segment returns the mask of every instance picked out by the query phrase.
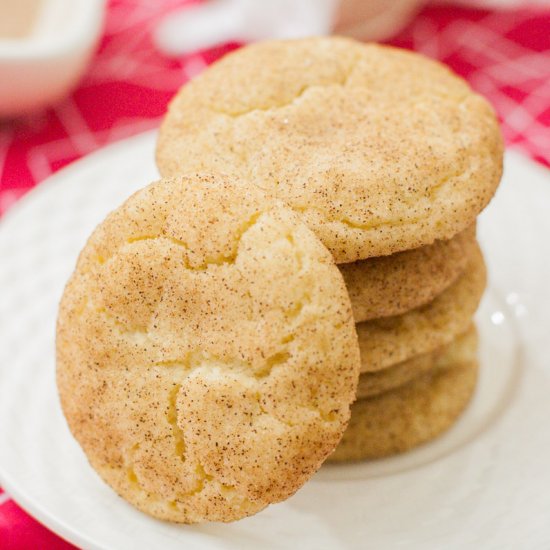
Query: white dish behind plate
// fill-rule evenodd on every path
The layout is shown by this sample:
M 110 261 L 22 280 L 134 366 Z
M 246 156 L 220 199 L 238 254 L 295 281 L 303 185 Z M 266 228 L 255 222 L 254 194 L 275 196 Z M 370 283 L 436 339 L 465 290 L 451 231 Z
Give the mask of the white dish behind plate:
M 13 208 L 0 225 L 0 288 L 9 289 L 0 298 L 0 481 L 21 505 L 55 531 L 79 546 L 98 549 L 199 548 L 203 549 L 288 548 L 316 549 L 331 548 L 524 548 L 545 547 L 550 541 L 547 517 L 550 506 L 550 432 L 546 427 L 550 411 L 550 370 L 546 362 L 549 346 L 540 325 L 550 321 L 547 281 L 550 274 L 546 236 L 550 231 L 550 221 L 545 213 L 550 201 L 550 179 L 546 173 L 517 155 L 507 157 L 507 175 L 499 194 L 480 222 L 480 238 L 487 257 L 491 283 L 477 318 L 481 336 L 481 379 L 472 404 L 458 423 L 445 436 L 408 454 L 385 460 L 354 465 L 325 467 L 291 499 L 248 519 L 229 525 L 178 526 L 155 521 L 127 505 L 99 480 L 67 429 L 58 404 L 54 376 L 54 336 L 57 302 L 80 249 L 94 225 L 133 191 L 156 178 L 153 158 L 155 134 L 148 133 L 113 145 L 61 171 Z
M 74 87 L 86 68 L 101 33 L 106 0 L 41 0 L 38 5 L 38 14 L 29 34 L 18 38 L 6 39 L 0 38 L 0 118 L 17 116 L 52 104 L 58 101 Z M 4 10 L 11 9 L 7 5 Z

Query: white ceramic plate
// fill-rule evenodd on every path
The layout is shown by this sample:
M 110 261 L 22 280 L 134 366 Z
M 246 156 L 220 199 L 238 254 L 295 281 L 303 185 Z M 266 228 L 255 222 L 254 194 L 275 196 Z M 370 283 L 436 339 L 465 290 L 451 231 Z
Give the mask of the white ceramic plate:
M 400 457 L 350 466 L 326 466 L 292 498 L 251 518 L 229 525 L 177 526 L 154 520 L 130 507 L 101 482 L 70 435 L 60 411 L 54 384 L 54 327 L 58 300 L 78 253 L 94 225 L 133 191 L 156 178 L 153 157 L 155 135 L 149 133 L 115 144 L 68 167 L 37 188 L 10 211 L 0 225 L 0 483 L 30 513 L 65 538 L 82 547 L 97 549 L 215 549 L 299 548 L 303 549 L 347 548 L 495 549 L 499 548 L 550 548 L 550 428 L 550 342 L 550 245 L 550 175 L 541 168 L 514 153 L 507 156 L 505 179 L 494 201 L 481 218 L 478 229 L 489 267 L 490 285 L 477 317 L 481 335 L 481 379 L 473 402 L 456 426 L 440 439 Z

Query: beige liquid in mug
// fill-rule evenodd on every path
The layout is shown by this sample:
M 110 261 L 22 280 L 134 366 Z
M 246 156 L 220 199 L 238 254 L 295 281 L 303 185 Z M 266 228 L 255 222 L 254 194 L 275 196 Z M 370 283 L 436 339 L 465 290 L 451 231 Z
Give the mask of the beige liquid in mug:
M 0 0 L 0 39 L 17 39 L 24 38 L 31 34 L 39 13 L 43 0 Z

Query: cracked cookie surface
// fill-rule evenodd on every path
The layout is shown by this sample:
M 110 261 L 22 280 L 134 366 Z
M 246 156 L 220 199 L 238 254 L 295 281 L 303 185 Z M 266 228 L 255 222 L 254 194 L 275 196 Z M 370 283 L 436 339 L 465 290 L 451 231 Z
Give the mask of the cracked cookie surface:
M 477 244 L 466 269 L 457 281 L 430 302 L 401 315 L 368 321 L 356 324 L 361 352 L 361 372 L 379 371 L 421 354 L 427 353 L 449 343 L 457 336 L 465 332 L 471 324 L 473 316 L 479 304 L 486 285 L 486 269 L 481 251 Z
M 228 55 L 182 88 L 171 103 L 160 132 L 157 149 L 157 163 L 163 175 L 202 170 L 233 173 L 245 181 L 256 183 L 303 214 L 304 220 L 335 256 L 337 263 L 351 262 L 431 244 L 435 239 L 449 239 L 472 224 L 492 196 L 501 176 L 502 142 L 496 118 L 490 105 L 443 65 L 411 52 L 334 37 L 254 44 Z
M 331 255 L 293 211 L 276 201 L 267 200 L 263 191 L 220 176 L 192 176 L 157 182 L 136 193 L 99 225 L 84 248 L 61 301 L 57 331 L 57 380 L 62 406 L 70 428 L 97 473 L 125 499 L 155 517 L 178 522 L 229 521 L 248 516 L 293 494 L 317 469 L 336 446 L 346 426 L 356 390 L 360 361 L 356 334 L 346 287 Z
M 446 241 L 437 241 L 433 244 L 395 254 L 344 264 L 338 266 L 343 275 L 350 297 L 353 312 L 356 322 L 403 314 L 430 301 L 447 288 L 463 273 L 476 248 L 475 225 Z

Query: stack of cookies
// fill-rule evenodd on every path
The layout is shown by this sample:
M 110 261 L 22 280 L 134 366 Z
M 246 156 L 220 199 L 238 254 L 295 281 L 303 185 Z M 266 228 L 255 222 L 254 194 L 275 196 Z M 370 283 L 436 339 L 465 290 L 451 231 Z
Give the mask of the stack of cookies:
M 432 438 L 451 425 L 465 407 L 474 389 L 476 378 L 476 331 L 471 321 L 485 287 L 485 267 L 475 236 L 475 219 L 493 195 L 501 177 L 502 147 L 499 129 L 491 107 L 446 67 L 410 52 L 338 38 L 319 38 L 292 42 L 266 43 L 245 48 L 223 59 L 185 87 L 173 99 L 158 139 L 157 162 L 162 175 L 208 171 L 233 175 L 265 190 L 297 210 L 333 255 L 343 275 L 350 296 L 361 350 L 361 377 L 349 427 L 331 461 L 381 457 L 406 450 Z
M 485 288 L 486 276 L 482 255 L 475 238 L 475 227 L 471 227 L 449 240 L 392 255 L 339 266 L 350 294 L 355 317 L 362 362 L 356 402 L 353 406 L 351 422 L 339 446 L 329 460 L 342 461 L 381 457 L 405 451 L 438 435 L 454 422 L 467 404 L 474 390 L 477 374 L 477 335 L 472 319 Z
M 337 461 L 378 457 L 405 450 L 436 436 L 455 420 L 473 392 L 476 378 L 476 333 L 471 321 L 486 283 L 483 260 L 475 238 L 475 218 L 491 199 L 501 176 L 502 145 L 496 117 L 487 102 L 443 66 L 408 52 L 333 37 L 254 45 L 227 56 L 177 93 L 158 136 L 157 161 L 163 179 L 137 192 L 95 229 L 82 252 L 61 301 L 57 330 L 57 381 L 63 410 L 71 430 L 95 470 L 121 496 L 147 514 L 175 522 L 231 521 L 253 514 L 294 494 L 327 459 Z

